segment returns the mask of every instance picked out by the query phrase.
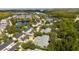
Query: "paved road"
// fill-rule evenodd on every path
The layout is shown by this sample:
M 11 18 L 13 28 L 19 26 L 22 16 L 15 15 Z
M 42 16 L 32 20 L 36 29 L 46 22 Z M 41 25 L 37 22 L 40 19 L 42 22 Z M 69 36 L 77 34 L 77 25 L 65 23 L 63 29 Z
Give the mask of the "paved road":
M 9 40 L 5 43 L 2 45 L 0 45 L 0 50 L 1 50 L 13 42 L 13 40 L 11 39 Z
M 7 51 L 11 49 L 11 48 L 17 44 L 18 43 L 13 42 L 7 46 L 0 51 Z
M 10 49 L 7 51 L 15 51 L 16 49 L 19 45 L 18 43 Z

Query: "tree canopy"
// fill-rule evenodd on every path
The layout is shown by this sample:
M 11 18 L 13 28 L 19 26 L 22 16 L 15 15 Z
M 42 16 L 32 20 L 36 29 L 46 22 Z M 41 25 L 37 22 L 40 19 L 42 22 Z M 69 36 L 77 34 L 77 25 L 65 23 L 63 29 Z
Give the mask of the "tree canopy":
M 52 32 L 50 36 L 51 38 L 51 40 L 48 47 L 48 50 L 63 51 L 71 51 L 75 50 L 75 51 L 79 50 L 79 46 L 78 48 L 79 44 L 79 37 L 77 29 L 76 29 L 74 20 L 70 19 L 66 18 L 68 19 L 63 18 L 63 19 L 60 20 L 62 21 L 59 21 L 53 25 L 56 27 L 54 28 L 55 30 L 53 34 Z M 58 29 L 57 31 L 56 29 L 57 27 Z M 55 35 L 56 32 L 57 35 Z

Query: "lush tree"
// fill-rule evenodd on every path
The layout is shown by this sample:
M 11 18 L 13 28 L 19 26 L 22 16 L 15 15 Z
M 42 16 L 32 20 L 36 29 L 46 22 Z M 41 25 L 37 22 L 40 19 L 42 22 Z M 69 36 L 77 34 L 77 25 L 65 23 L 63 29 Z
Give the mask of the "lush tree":
M 78 35 L 79 37 L 78 32 L 75 26 L 75 22 L 71 19 L 64 19 L 66 18 L 63 19 L 60 21 L 54 24 L 55 27 L 59 29 L 55 31 L 54 32 L 58 35 L 56 35 L 53 33 L 50 35 L 51 38 L 50 38 L 52 41 L 51 40 L 48 46 L 48 50 L 52 50 L 61 51 L 66 51 L 79 50 L 78 45 L 79 47 L 79 39 Z M 53 39 L 54 35 L 55 35 L 55 38 Z M 52 34 L 53 34 L 54 34 L 53 36 Z
M 4 32 L 0 37 L 0 45 L 2 42 L 6 42 L 8 39 L 8 38 L 5 34 Z
M 34 37 L 38 36 L 42 36 L 42 33 L 40 32 L 34 32 Z
M 35 45 L 31 42 L 27 42 L 29 43 L 21 43 L 22 48 L 25 49 L 35 49 Z

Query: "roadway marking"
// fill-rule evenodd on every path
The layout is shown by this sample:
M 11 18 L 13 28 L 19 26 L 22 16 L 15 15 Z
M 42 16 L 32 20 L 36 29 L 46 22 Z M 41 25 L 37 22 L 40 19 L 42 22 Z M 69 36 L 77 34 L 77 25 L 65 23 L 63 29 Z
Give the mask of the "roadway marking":
M 11 48 L 17 44 L 18 43 L 13 42 L 12 43 L 8 45 L 8 46 L 1 50 L 2 51 L 7 51 L 11 49 Z

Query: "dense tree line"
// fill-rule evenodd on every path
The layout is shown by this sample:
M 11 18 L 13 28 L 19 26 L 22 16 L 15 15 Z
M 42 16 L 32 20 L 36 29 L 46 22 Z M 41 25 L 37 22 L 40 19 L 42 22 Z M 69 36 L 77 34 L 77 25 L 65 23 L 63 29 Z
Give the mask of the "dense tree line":
M 74 20 L 70 19 L 66 18 L 68 19 L 63 18 L 62 20 L 57 22 L 58 23 L 54 23 L 54 27 L 51 27 L 55 29 L 53 29 L 52 29 L 52 33 L 50 35 L 50 40 L 51 38 L 48 48 L 48 50 L 63 51 L 71 51 L 75 50 L 75 51 L 79 50 L 79 34 L 77 29 L 78 27 L 76 29 L 76 22 L 75 24 Z M 58 29 L 57 31 L 56 29 L 57 27 Z

